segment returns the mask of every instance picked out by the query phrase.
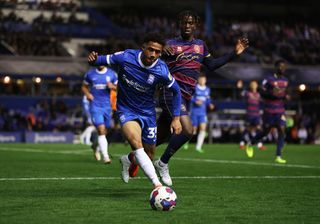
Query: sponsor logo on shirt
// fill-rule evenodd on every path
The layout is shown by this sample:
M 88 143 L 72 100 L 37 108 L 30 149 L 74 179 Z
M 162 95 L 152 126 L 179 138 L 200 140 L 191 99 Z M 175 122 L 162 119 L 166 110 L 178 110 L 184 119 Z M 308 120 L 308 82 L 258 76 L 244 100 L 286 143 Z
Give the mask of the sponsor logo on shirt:
M 133 88 L 140 92 L 146 92 L 150 89 L 147 87 L 143 86 L 137 82 L 134 81 L 127 78 L 126 75 L 123 75 L 122 78 L 123 80 L 128 86 Z

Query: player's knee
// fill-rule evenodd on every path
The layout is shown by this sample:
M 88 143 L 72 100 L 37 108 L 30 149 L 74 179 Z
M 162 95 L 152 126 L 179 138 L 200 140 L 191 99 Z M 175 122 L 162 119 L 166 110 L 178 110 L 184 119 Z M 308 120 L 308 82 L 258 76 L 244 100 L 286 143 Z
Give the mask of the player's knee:
M 189 138 L 189 141 L 193 136 L 193 128 L 185 128 L 187 129 L 183 130 L 183 134 Z
M 143 147 L 142 144 L 141 140 L 132 136 L 131 137 L 129 136 L 127 140 L 128 140 L 129 143 L 133 149 L 138 149 Z

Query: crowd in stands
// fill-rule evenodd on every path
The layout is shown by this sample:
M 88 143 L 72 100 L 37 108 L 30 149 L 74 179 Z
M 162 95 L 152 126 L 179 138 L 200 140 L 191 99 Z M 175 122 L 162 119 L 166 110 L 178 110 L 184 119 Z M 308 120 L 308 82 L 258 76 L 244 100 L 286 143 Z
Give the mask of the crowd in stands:
M 74 108 L 70 108 L 62 101 L 53 101 L 50 103 L 44 100 L 39 102 L 35 106 L 25 110 L 16 110 L 10 109 L 0 106 L 0 130 L 3 131 L 76 131 L 82 128 L 82 124 L 77 121 L 74 116 L 76 116 L 73 112 L 77 110 Z M 80 114 L 81 116 L 81 109 Z
M 59 0 L 61 1 L 53 0 L 1 0 L 0 2 L 0 6 L 1 8 L 5 8 L 18 9 L 16 8 L 23 9 L 44 10 L 48 10 L 52 11 L 56 10 L 63 11 L 78 11 L 81 9 L 79 5 L 76 1 L 70 0 Z
M 276 60 L 280 58 L 287 60 L 290 64 L 309 65 L 315 65 L 320 63 L 320 27 L 318 23 L 310 24 L 306 22 L 288 21 L 287 22 L 272 20 L 241 20 L 226 18 L 214 18 L 212 36 L 208 37 L 205 31 L 204 25 L 204 21 L 200 21 L 200 28 L 197 35 L 200 38 L 205 40 L 208 46 L 209 50 L 217 56 L 229 52 L 233 47 L 237 38 L 244 36 L 248 37 L 250 41 L 250 49 L 240 58 L 243 62 L 271 64 Z M 58 1 L 40 1 L 40 3 L 36 4 L 38 9 L 46 9 L 53 10 L 50 18 L 45 18 L 42 14 L 34 19 L 30 30 L 16 32 L 12 26 L 24 23 L 23 18 L 18 17 L 13 10 L 8 16 L 3 16 L 0 9 L 1 38 L 16 50 L 17 54 L 26 55 L 52 55 L 57 56 L 68 55 L 62 46 L 62 41 L 67 41 L 66 37 L 71 38 L 67 28 L 65 33 L 55 33 L 52 24 L 63 24 L 65 25 L 76 24 L 80 26 L 94 26 L 97 22 L 91 18 L 86 21 L 77 18 L 76 13 L 79 7 L 70 0 L 67 7 L 58 4 L 68 4 Z M 167 38 L 171 38 L 177 35 L 179 31 L 177 25 L 176 20 L 174 16 L 151 16 L 125 12 L 121 13 L 117 12 L 113 13 L 110 11 L 104 19 L 110 21 L 123 31 L 127 35 L 121 37 L 111 34 L 105 35 L 105 44 L 91 45 L 82 46 L 88 51 L 95 49 L 100 49 L 104 52 L 112 52 L 122 50 L 125 48 L 133 48 L 138 47 L 144 33 L 151 31 L 157 31 L 163 33 Z M 62 18 L 56 10 L 68 10 L 71 15 L 67 18 Z M 37 50 L 31 47 L 38 44 Z M 96 34 L 92 33 L 93 38 Z M 4 25 L 9 22 L 10 25 Z M 38 49 L 42 47 L 47 49 Z

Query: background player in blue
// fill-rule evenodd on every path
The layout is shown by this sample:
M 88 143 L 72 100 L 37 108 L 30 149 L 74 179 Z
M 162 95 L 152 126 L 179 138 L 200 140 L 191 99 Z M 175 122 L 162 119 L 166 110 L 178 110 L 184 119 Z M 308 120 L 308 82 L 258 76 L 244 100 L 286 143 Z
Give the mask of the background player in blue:
M 170 138 L 169 143 L 161 158 L 154 163 L 164 183 L 169 186 L 173 185 L 169 173 L 168 164 L 171 157 L 175 154 L 177 150 L 192 138 L 193 134 L 193 127 L 188 114 L 188 105 L 194 92 L 201 66 L 204 65 L 210 70 L 215 70 L 235 58 L 243 52 L 248 46 L 248 40 L 244 38 L 238 40 L 235 46 L 235 50 L 231 53 L 215 59 L 211 56 L 204 41 L 195 38 L 195 33 L 199 19 L 195 13 L 188 11 L 186 11 L 179 14 L 178 19 L 180 30 L 180 36 L 176 38 L 167 41 L 166 51 L 168 55 L 165 58 L 167 64 L 172 75 L 179 84 L 182 96 L 181 114 L 182 133 L 178 135 L 171 135 L 169 129 L 169 125 L 171 121 L 171 115 L 167 108 L 172 104 L 172 94 L 164 89 L 161 91 L 160 100 L 160 105 L 163 110 L 158 120 L 158 130 L 157 145 L 160 145 Z
M 245 99 L 246 103 L 246 124 L 244 132 L 242 134 L 242 138 L 240 144 L 240 149 L 242 150 L 246 149 L 246 143 L 251 142 L 251 139 L 257 134 L 262 131 L 261 130 L 261 126 L 262 122 L 261 118 L 260 109 L 261 97 L 259 92 L 258 91 L 258 85 L 257 81 L 254 80 L 250 82 L 249 86 L 249 90 L 242 91 L 242 95 Z M 257 145 L 260 150 L 266 150 L 266 148 L 263 144 L 261 140 Z
M 103 157 L 104 162 L 107 164 L 111 163 L 111 161 L 108 152 L 108 143 L 106 138 L 107 130 L 110 126 L 111 116 L 112 112 L 110 102 L 110 89 L 116 89 L 117 82 L 118 82 L 116 73 L 110 68 L 103 66 L 99 66 L 98 68 L 94 68 L 89 70 L 86 74 L 83 81 L 82 90 L 85 95 L 90 102 L 90 109 L 91 117 L 92 121 L 96 128 L 98 132 L 98 148 L 101 153 Z M 99 152 L 95 152 L 95 158 L 100 161 Z M 94 151 L 96 150 L 94 147 Z
M 214 108 L 214 104 L 213 106 L 210 95 L 210 90 L 206 85 L 207 78 L 206 77 L 204 73 L 201 73 L 199 77 L 198 78 L 198 83 L 196 86 L 195 92 L 191 100 L 191 117 L 193 128 L 194 135 L 198 130 L 198 134 L 196 146 L 196 151 L 202 153 L 204 152 L 202 148 L 203 144 L 206 134 L 207 123 L 208 119 L 207 118 L 207 107 L 211 110 L 215 109 Z
M 171 75 L 167 66 L 163 61 L 159 59 L 165 44 L 164 39 L 158 34 L 147 34 L 143 42 L 142 50 L 127 50 L 110 55 L 104 56 L 99 56 L 94 51 L 89 55 L 88 61 L 97 65 L 103 64 L 107 64 L 118 68 L 119 81 L 117 99 L 117 112 L 122 128 L 123 134 L 130 144 L 135 156 L 136 161 L 153 184 L 155 188 L 161 185 L 151 160 L 145 151 L 150 152 L 154 152 L 156 143 L 156 137 L 157 133 L 155 103 L 154 97 L 156 89 L 160 86 L 170 89 L 173 94 L 173 106 L 171 110 L 173 117 L 170 127 L 175 134 L 181 133 L 180 113 L 181 95 L 178 84 Z M 120 158 L 122 166 L 122 180 L 127 183 L 129 180 L 129 170 L 130 164 L 134 161 L 130 161 L 129 155 L 125 155 Z
M 82 101 L 83 115 L 83 116 L 86 128 L 85 129 L 81 134 L 80 137 L 80 143 L 87 145 L 91 145 L 91 138 L 92 134 L 95 130 L 95 128 L 92 122 L 90 111 L 90 102 L 84 94 Z M 97 153 L 97 157 L 99 157 L 101 155 Z
M 277 128 L 278 134 L 276 156 L 275 162 L 283 164 L 287 161 L 281 158 L 282 150 L 284 146 L 285 136 L 285 131 L 286 123 L 284 101 L 286 100 L 287 96 L 286 90 L 288 85 L 288 79 L 284 75 L 286 69 L 286 65 L 283 60 L 279 60 L 275 62 L 275 66 L 276 72 L 272 75 L 263 80 L 263 84 L 261 94 L 264 100 L 263 132 L 259 134 L 253 139 L 251 143 L 247 144 L 246 152 L 249 158 L 253 157 L 253 150 L 252 145 L 256 144 L 259 141 L 270 132 L 271 128 Z

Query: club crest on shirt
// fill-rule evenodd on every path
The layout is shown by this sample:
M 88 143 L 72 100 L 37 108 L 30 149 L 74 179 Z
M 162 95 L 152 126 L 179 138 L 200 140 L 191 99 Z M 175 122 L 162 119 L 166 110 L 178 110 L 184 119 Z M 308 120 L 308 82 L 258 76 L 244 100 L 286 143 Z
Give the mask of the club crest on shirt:
M 182 47 L 181 46 L 177 46 L 176 50 L 178 53 L 182 52 Z
M 187 111 L 185 105 L 183 104 L 181 104 L 181 108 L 180 108 L 182 112 L 183 112 Z
M 196 53 L 200 53 L 200 46 L 198 45 L 194 45 L 194 50 Z
M 155 80 L 155 76 L 151 74 L 149 74 L 147 81 L 148 84 L 153 84 L 154 80 Z

